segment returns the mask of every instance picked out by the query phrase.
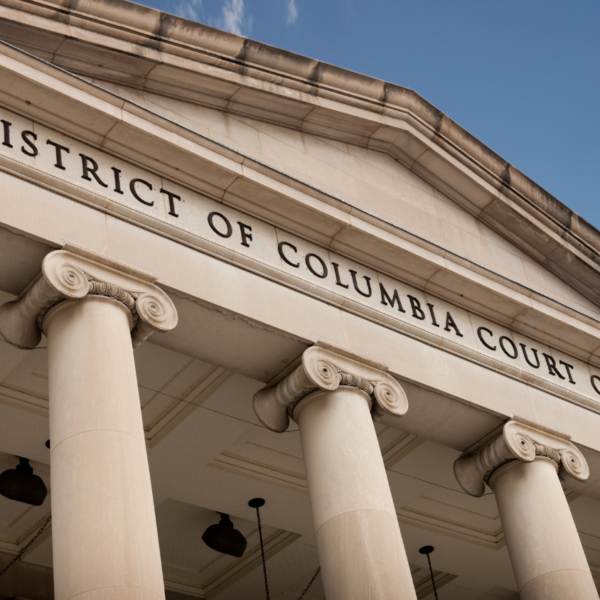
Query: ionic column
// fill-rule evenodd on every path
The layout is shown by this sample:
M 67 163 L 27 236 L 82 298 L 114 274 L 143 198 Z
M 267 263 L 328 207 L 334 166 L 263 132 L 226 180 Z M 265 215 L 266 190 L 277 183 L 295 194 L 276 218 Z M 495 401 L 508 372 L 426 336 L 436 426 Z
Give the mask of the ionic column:
M 167 295 L 152 283 L 150 278 L 99 257 L 95 259 L 57 250 L 45 258 L 41 277 L 16 301 L 0 308 L 0 331 L 7 340 L 20 347 L 32 348 L 39 344 L 42 329 L 48 338 L 49 395 L 50 415 L 53 557 L 55 594 L 56 600 L 149 600 L 164 599 L 164 588 L 153 500 L 133 354 L 133 349 L 155 330 L 167 331 L 177 324 L 176 310 Z
M 380 369 L 342 356 L 322 348 L 311 347 L 302 355 L 302 365 L 273 388 L 259 391 L 254 398 L 254 409 L 262 423 L 274 431 L 281 432 L 287 430 L 290 415 L 299 425 L 304 459 L 325 593 L 328 600 L 393 600 L 416 599 L 415 593 L 395 509 L 372 419 L 385 415 L 402 416 L 408 408 L 407 399 L 400 385 L 389 375 Z
M 484 441 L 470 452 L 457 459 L 454 467 L 457 480 L 466 492 L 474 496 L 482 496 L 487 482 L 495 494 L 510 556 L 520 594 L 521 600 L 598 600 L 598 595 L 559 477 L 573 477 L 582 481 L 588 478 L 589 470 L 584 457 L 565 435 L 516 417 L 504 425 L 500 434 Z

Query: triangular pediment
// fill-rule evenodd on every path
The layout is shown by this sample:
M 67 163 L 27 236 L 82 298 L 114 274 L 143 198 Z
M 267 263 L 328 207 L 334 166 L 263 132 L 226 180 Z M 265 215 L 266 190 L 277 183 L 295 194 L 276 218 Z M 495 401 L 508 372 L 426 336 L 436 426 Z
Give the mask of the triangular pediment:
M 128 99 L 227 146 L 246 156 L 355 208 L 358 216 L 376 218 L 380 223 L 392 226 L 400 236 L 410 236 L 468 263 L 519 284 L 523 287 L 600 318 L 600 308 L 580 291 L 564 281 L 541 260 L 537 252 L 527 251 L 530 246 L 551 244 L 549 236 L 535 230 L 523 219 L 511 214 L 506 219 L 514 228 L 508 236 L 505 228 L 500 232 L 494 228 L 484 212 L 474 213 L 388 153 L 253 118 L 168 97 L 164 95 L 97 80 L 103 86 Z M 513 241 L 518 232 L 523 244 L 518 245 Z

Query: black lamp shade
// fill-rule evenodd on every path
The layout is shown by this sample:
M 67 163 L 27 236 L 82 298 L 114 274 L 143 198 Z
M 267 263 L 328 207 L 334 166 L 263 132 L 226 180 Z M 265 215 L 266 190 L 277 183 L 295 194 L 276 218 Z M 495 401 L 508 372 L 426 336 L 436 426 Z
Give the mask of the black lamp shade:
M 208 547 L 218 552 L 239 558 L 243 555 L 247 545 L 247 541 L 243 535 L 238 530 L 234 529 L 233 524 L 227 514 L 221 513 L 221 523 L 209 526 L 203 534 L 202 539 Z
M 47 494 L 47 489 L 42 479 L 38 476 L 33 474 L 33 470 L 29 464 L 28 459 L 20 458 L 20 463 L 16 469 L 10 469 L 5 471 L 0 474 L 0 494 L 10 499 L 32 505 L 39 506 L 43 504 Z

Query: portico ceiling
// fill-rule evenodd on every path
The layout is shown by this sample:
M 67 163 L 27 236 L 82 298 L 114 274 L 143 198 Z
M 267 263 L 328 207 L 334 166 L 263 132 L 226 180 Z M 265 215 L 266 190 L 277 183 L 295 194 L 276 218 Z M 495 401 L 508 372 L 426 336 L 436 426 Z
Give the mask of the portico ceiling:
M 148 342 L 135 353 L 142 412 L 148 448 L 166 588 L 189 597 L 241 600 L 264 598 L 255 514 L 245 503 L 258 495 L 268 500 L 263 515 L 271 591 L 286 597 L 298 597 L 318 566 L 300 439 L 296 425 L 288 433 L 275 434 L 259 424 L 251 408 L 251 397 L 262 383 Z M 459 453 L 400 430 L 377 424 L 376 428 L 419 599 L 431 596 L 427 566 L 417 549 L 427 543 L 433 544 L 437 584 L 447 598 L 489 600 L 496 598 L 516 598 L 513 578 L 494 496 L 489 493 L 479 500 L 464 493 L 453 478 L 452 464 Z M 23 351 L 0 343 L 0 469 L 15 467 L 16 455 L 27 455 L 52 494 L 49 475 L 47 375 L 45 343 L 35 350 Z M 16 551 L 49 516 L 49 497 L 41 507 L 30 507 L 0 497 L 0 550 Z M 217 512 L 229 512 L 237 528 L 248 538 L 248 550 L 241 560 L 230 558 L 208 549 L 200 539 L 205 528 L 218 520 Z M 600 578 L 600 529 L 595 515 L 600 506 L 597 500 L 566 492 L 593 571 Z M 23 557 L 27 565 L 52 566 L 51 527 Z M 318 599 L 324 597 L 319 579 L 307 597 Z M 4 293 L 2 302 L 14 296 Z

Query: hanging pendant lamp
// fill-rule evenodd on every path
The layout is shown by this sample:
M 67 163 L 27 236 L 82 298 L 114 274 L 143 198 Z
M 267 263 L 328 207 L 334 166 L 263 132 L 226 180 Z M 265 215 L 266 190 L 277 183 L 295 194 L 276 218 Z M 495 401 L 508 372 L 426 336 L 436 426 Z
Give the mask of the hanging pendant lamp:
M 235 529 L 229 515 L 224 513 L 219 513 L 221 518 L 219 523 L 209 526 L 203 534 L 202 539 L 208 547 L 218 552 L 238 558 L 244 554 L 247 546 L 247 541 L 241 532 Z
M 19 457 L 19 464 L 16 468 L 7 470 L 0 474 L 0 494 L 9 499 L 36 506 L 42 505 L 47 495 L 47 489 L 42 479 L 38 476 L 33 474 L 33 468 L 31 467 L 27 458 Z

